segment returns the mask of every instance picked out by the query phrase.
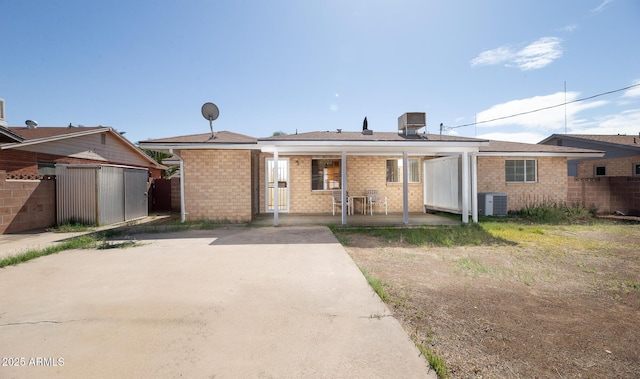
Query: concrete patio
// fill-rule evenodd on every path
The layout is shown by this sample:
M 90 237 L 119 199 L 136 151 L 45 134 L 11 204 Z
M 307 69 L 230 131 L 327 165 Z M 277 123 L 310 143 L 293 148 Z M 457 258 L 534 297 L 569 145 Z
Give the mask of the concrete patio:
M 371 214 L 356 214 L 347 216 L 347 226 L 408 226 L 412 227 L 424 225 L 460 225 L 461 221 L 433 214 L 421 213 L 409 213 L 409 224 L 405 225 L 403 221 L 403 213 L 390 213 L 386 215 L 382 213 L 370 215 Z M 279 226 L 308 225 L 342 225 L 341 215 L 337 213 L 334 217 L 332 214 L 299 214 L 279 213 L 278 222 Z M 258 226 L 273 226 L 274 219 L 272 214 L 261 214 L 254 219 L 251 224 Z

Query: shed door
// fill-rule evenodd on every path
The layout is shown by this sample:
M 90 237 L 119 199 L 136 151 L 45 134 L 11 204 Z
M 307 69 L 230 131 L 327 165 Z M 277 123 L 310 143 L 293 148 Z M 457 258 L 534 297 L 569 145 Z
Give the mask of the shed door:
M 148 190 L 147 186 L 148 174 L 148 170 L 127 168 L 124 172 L 125 209 L 125 221 L 148 216 Z

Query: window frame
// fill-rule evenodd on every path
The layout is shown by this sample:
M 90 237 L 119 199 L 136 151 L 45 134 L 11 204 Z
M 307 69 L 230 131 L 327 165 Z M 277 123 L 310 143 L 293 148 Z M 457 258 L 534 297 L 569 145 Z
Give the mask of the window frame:
M 632 171 L 632 175 L 635 176 L 640 176 L 640 162 L 638 163 L 633 163 Z
M 342 188 L 342 182 L 341 184 L 342 174 L 342 158 L 311 158 L 311 168 L 310 172 L 311 180 L 311 191 L 327 191 L 338 190 Z M 314 167 L 317 172 L 318 164 L 314 166 L 314 162 L 320 162 L 324 163 L 325 168 L 330 168 L 327 165 L 328 162 L 332 162 L 330 167 L 337 170 L 337 174 L 332 174 L 333 180 L 328 178 L 329 173 L 324 172 L 320 174 L 314 174 Z M 322 174 L 322 180 L 318 182 L 317 177 Z M 337 187 L 332 187 L 332 182 L 337 182 Z M 315 188 L 318 183 L 321 183 L 321 188 Z
M 400 172 L 401 162 L 404 160 L 401 158 L 387 158 L 385 161 L 385 179 L 387 184 L 392 183 L 402 183 L 403 176 Z M 408 174 L 408 184 L 417 184 L 421 183 L 420 165 L 421 159 L 419 158 L 408 158 L 408 163 L 409 167 Z M 394 168 L 395 172 L 395 180 L 390 180 L 389 171 L 389 163 L 395 161 L 396 163 Z M 411 165 L 416 164 L 415 174 L 417 175 L 417 180 L 412 180 L 412 174 Z
M 602 177 L 606 176 L 606 165 L 595 165 L 594 168 L 594 176 L 597 177 Z M 604 170 L 603 171 L 603 173 L 599 174 L 598 171 L 600 169 Z
M 537 159 L 505 159 L 505 183 L 538 183 L 537 168 Z M 517 171 L 520 167 L 513 167 L 513 172 L 508 172 L 510 169 L 508 162 L 522 162 L 522 180 L 518 180 L 519 173 Z M 533 162 L 533 179 L 529 178 L 527 163 L 529 162 Z M 510 174 L 512 175 L 510 180 Z

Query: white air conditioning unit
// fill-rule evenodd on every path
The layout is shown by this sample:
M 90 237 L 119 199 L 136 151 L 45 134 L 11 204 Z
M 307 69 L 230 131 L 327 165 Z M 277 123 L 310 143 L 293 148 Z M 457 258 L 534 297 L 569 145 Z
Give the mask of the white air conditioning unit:
M 507 194 L 503 193 L 478 193 L 478 214 L 482 216 L 506 216 L 508 211 L 508 203 Z

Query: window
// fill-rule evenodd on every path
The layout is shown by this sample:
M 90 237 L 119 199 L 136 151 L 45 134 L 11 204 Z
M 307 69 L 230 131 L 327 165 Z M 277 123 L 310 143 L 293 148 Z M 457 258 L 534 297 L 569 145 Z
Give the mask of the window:
M 386 181 L 389 183 L 398 183 L 402 182 L 403 174 L 403 159 L 388 159 L 386 162 Z M 416 158 L 412 159 L 408 159 L 408 183 L 420 183 L 420 160 Z
M 341 159 L 312 159 L 311 164 L 311 174 L 312 190 L 326 190 L 341 189 Z
M 55 166 L 56 162 L 47 162 L 39 161 L 37 162 L 38 166 L 38 175 L 55 175 L 56 173 Z
M 537 182 L 537 160 L 505 160 L 505 172 L 506 182 Z
M 605 176 L 606 174 L 606 167 L 604 166 L 595 166 L 595 176 Z
M 640 163 L 635 163 L 633 167 L 633 175 L 638 176 L 640 176 Z

